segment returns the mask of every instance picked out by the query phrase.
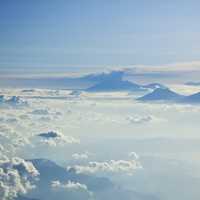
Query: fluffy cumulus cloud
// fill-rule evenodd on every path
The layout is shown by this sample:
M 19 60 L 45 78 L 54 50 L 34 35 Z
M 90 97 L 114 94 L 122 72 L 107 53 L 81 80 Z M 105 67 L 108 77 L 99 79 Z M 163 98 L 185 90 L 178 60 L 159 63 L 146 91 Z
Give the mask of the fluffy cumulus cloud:
M 87 152 L 85 153 L 76 153 L 72 154 L 72 158 L 75 160 L 87 160 L 89 157 L 89 153 Z
M 129 116 L 126 118 L 127 120 L 128 121 L 131 123 L 136 124 L 141 124 L 145 123 L 150 122 L 154 119 L 153 118 L 152 116 Z
M 90 162 L 86 165 L 76 165 L 72 167 L 68 167 L 68 170 L 72 169 L 72 168 L 76 170 L 76 173 L 95 174 L 93 173 L 121 173 L 129 175 L 132 175 L 137 169 L 141 169 L 142 167 L 139 161 L 131 159 L 132 160 L 112 160 L 105 162 Z
M 89 197 L 92 197 L 93 195 L 94 194 L 90 191 L 88 189 L 87 185 L 79 183 L 80 182 L 75 182 L 69 181 L 66 183 L 61 183 L 60 181 L 56 180 L 51 182 L 51 186 L 54 191 L 61 192 L 69 192 L 84 193 L 88 194 Z
M 59 144 L 65 144 L 67 143 L 71 144 L 76 143 L 80 143 L 80 140 L 75 138 L 71 136 L 67 136 L 57 131 L 48 131 L 50 132 L 46 132 L 38 134 L 37 136 L 41 137 L 41 140 L 40 141 L 45 144 L 52 146 L 55 146 Z
M 52 181 L 51 186 L 53 189 L 65 189 L 70 191 L 83 190 L 88 190 L 86 185 L 85 184 L 81 184 L 81 183 L 69 181 L 66 183 L 61 183 L 61 182 L 57 180 L 58 181 Z
M 30 190 L 34 188 L 34 186 L 32 183 L 33 179 L 37 177 L 39 173 L 36 169 L 31 162 L 26 161 L 23 159 L 16 157 L 15 158 L 9 159 L 0 160 L 0 199 L 5 200 L 12 199 L 20 194 L 24 194 L 28 192 Z

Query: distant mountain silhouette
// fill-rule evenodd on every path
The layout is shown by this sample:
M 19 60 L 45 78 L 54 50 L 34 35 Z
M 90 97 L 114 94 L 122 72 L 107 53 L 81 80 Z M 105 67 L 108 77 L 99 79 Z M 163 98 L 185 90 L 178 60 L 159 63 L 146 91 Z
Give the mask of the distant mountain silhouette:
M 167 88 L 165 89 L 160 88 L 156 89 L 152 92 L 137 99 L 137 100 L 144 101 L 179 101 L 185 97 L 185 96 L 179 94 Z
M 182 101 L 182 102 L 191 103 L 200 103 L 200 92 L 193 94 L 185 97 Z
M 101 92 L 122 91 L 144 91 L 148 89 L 154 89 L 159 88 L 166 89 L 167 87 L 158 83 L 153 83 L 145 85 L 143 85 L 137 84 L 127 80 L 123 80 L 124 74 L 124 72 L 122 71 L 113 71 L 111 72 L 106 74 L 104 73 L 97 75 L 93 75 L 85 76 L 83 79 L 95 81 L 97 81 L 99 82 L 89 88 L 85 91 L 94 92 Z
M 147 89 L 145 89 L 139 85 L 131 82 L 129 81 L 118 79 L 113 79 L 109 80 L 103 81 L 87 89 L 86 91 L 91 92 L 104 92 L 109 91 L 107 92 L 116 91 L 143 91 Z
M 87 185 L 88 190 L 95 193 L 95 199 L 98 200 L 103 200 L 101 199 L 108 200 L 112 199 L 119 200 L 123 199 L 130 200 L 134 199 L 141 200 L 158 200 L 156 197 L 148 194 L 139 193 L 134 191 L 129 191 L 118 187 L 107 178 L 103 177 L 98 177 L 94 175 L 88 175 L 76 173 L 75 169 L 71 168 L 68 170 L 47 159 L 34 159 L 30 160 L 38 171 L 40 172 L 39 180 L 35 182 L 36 188 L 30 192 L 27 196 L 36 198 L 42 200 L 62 200 L 66 199 L 75 200 L 83 200 L 88 199 L 81 195 L 83 194 L 71 193 L 66 191 L 65 195 L 58 193 L 54 193 L 51 187 L 51 182 L 57 180 L 61 182 L 66 183 L 69 181 L 76 182 Z M 27 198 L 17 199 L 15 200 L 33 200 Z
M 35 160 L 30 160 L 38 171 L 39 171 L 40 175 L 40 182 L 36 183 L 39 187 L 40 188 L 44 188 L 48 187 L 48 183 L 53 180 L 59 180 L 62 182 L 72 181 L 82 183 L 87 185 L 89 189 L 94 190 L 92 191 L 107 189 L 114 186 L 113 185 L 113 184 L 109 179 L 105 178 L 91 176 L 83 174 L 77 174 L 75 170 L 74 169 L 68 170 L 64 168 L 49 160 L 43 159 L 33 159 Z
M 42 88 L 71 89 L 75 90 L 80 89 L 85 89 L 94 85 L 102 81 L 104 81 L 112 79 L 121 79 L 122 76 L 123 78 L 124 72 L 122 71 L 111 71 L 111 72 L 104 73 L 106 72 L 100 73 L 93 73 L 86 75 L 85 75 L 78 77 L 45 77 L 39 78 L 41 77 L 33 78 L 16 78 L 10 79 L 7 85 L 11 86 L 15 86 L 26 88 Z
M 9 87 L 19 87 L 28 88 L 21 91 L 24 93 L 28 92 L 29 93 L 34 92 L 34 90 L 29 88 L 39 88 L 62 89 L 68 89 L 76 91 L 78 91 L 71 94 L 73 95 L 71 96 L 76 95 L 76 96 L 80 95 L 80 90 L 85 90 L 89 92 L 108 91 L 106 92 L 119 91 L 144 91 L 150 89 L 160 88 L 164 88 L 166 87 L 158 83 L 154 83 L 147 85 L 140 85 L 124 79 L 126 75 L 126 72 L 122 70 L 114 70 L 114 71 L 99 73 L 93 73 L 85 75 L 78 77 L 42 77 L 32 78 L 34 77 L 28 78 L 17 78 L 9 79 L 8 83 Z M 2 99 L 0 97 L 0 103 Z
M 143 86 L 132 82 L 127 80 L 123 80 L 124 74 L 124 72 L 122 71 L 113 71 L 109 73 L 105 73 L 99 74 L 86 76 L 82 79 L 92 80 L 93 81 L 97 81 L 97 83 L 87 89 L 86 90 L 86 91 L 91 92 L 103 92 L 122 91 L 144 91 L 150 88 L 155 87 L 155 84 Z
M 190 103 L 188 104 L 200 103 L 200 92 L 190 95 L 187 96 L 181 95 L 167 88 L 166 89 L 158 88 L 159 89 L 155 89 L 154 91 L 139 98 L 136 100 L 143 101 L 167 101 L 179 103 Z

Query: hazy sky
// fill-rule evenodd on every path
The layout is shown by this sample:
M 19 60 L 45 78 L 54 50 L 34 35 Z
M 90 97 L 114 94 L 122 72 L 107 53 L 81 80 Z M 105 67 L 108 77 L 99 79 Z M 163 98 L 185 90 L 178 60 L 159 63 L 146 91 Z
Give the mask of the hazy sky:
M 152 65 L 157 64 L 163 64 L 177 62 L 187 62 L 198 60 L 200 56 L 200 28 L 199 24 L 200 14 L 200 1 L 196 0 L 91 0 L 0 0 L 0 70 L 6 70 L 16 68 L 50 67 L 67 66 L 104 66 L 148 64 Z

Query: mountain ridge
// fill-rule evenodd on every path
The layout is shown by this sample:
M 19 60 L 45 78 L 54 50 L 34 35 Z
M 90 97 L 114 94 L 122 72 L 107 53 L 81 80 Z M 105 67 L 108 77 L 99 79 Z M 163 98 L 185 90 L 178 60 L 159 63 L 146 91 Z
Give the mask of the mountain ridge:
M 186 95 L 182 95 L 171 90 L 167 88 L 165 89 L 159 88 L 157 89 L 156 89 L 152 92 L 145 95 L 136 99 L 136 100 L 146 102 L 151 101 L 149 102 L 158 101 L 156 102 L 161 101 L 173 102 L 180 103 L 200 103 L 200 92 L 195 93 L 187 96 Z

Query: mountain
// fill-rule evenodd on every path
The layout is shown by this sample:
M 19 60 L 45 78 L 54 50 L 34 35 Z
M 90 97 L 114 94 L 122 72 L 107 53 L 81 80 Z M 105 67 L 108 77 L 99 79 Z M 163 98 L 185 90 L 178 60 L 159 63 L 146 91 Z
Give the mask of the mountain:
M 182 102 L 189 103 L 200 103 L 200 92 L 193 94 L 185 97 L 182 101 Z
M 185 97 L 185 96 L 179 94 L 167 88 L 165 89 L 160 88 L 156 89 L 152 92 L 137 99 L 137 100 L 142 101 L 179 101 Z
M 166 101 L 182 103 L 187 103 L 191 104 L 196 103 L 200 103 L 200 92 L 187 96 L 181 95 L 167 88 L 166 89 L 158 88 L 159 89 L 155 89 L 154 91 L 139 98 L 136 100 L 143 101 Z
M 113 79 L 120 79 L 123 75 L 124 77 L 124 72 L 122 71 L 110 71 L 112 72 L 94 73 L 93 73 L 85 75 L 78 77 L 39 77 L 33 78 L 35 77 L 27 78 L 10 78 L 9 81 L 3 82 L 5 83 L 0 83 L 0 86 L 18 87 L 27 88 L 27 90 L 25 88 L 25 93 L 28 89 L 29 88 L 40 88 L 69 89 L 77 90 L 78 89 L 85 89 L 92 86 L 97 83 L 101 82 L 102 81 Z
M 120 80 L 105 80 L 107 81 L 103 81 L 87 89 L 86 91 L 91 92 L 103 92 L 120 91 L 144 91 L 145 89 L 139 85 L 131 82 L 130 81 Z
M 58 180 L 62 183 L 67 183 L 68 181 L 77 182 L 86 185 L 89 191 L 95 194 L 95 199 L 98 200 L 103 200 L 101 199 L 108 200 L 112 199 L 119 200 L 123 199 L 130 200 L 145 200 L 149 199 L 153 200 L 157 200 L 156 197 L 149 194 L 143 194 L 133 191 L 128 191 L 120 187 L 116 187 L 114 183 L 109 180 L 111 179 L 104 177 L 98 177 L 94 175 L 88 175 L 76 173 L 75 169 L 71 168 L 68 170 L 47 159 L 34 159 L 30 160 L 38 171 L 40 172 L 39 180 L 35 182 L 36 188 L 30 192 L 27 196 L 33 198 L 44 200 L 57 200 L 55 199 L 63 200 L 67 199 L 74 200 L 85 200 L 89 198 L 84 194 L 77 191 L 75 192 L 71 192 L 67 190 L 66 191 L 56 192 L 52 189 L 51 185 L 52 181 Z M 30 200 L 28 199 L 15 199 L 18 200 Z
M 86 91 L 91 92 L 101 92 L 120 91 L 142 91 L 147 90 L 140 85 L 126 80 L 123 80 L 124 72 L 122 71 L 113 71 L 107 74 L 104 73 L 98 76 L 92 76 L 92 80 L 98 80 L 98 82 L 92 86 L 87 89 L 86 90 Z M 91 75 L 90 78 L 91 80 Z M 89 78 L 88 76 L 87 78 Z
M 95 177 L 83 174 L 77 174 L 75 170 L 73 169 L 67 170 L 64 168 L 49 160 L 43 159 L 33 159 L 35 160 L 31 160 L 31 161 L 40 174 L 40 183 L 43 182 L 48 182 L 54 180 L 60 180 L 61 182 L 65 182 L 69 180 L 71 181 L 83 183 L 87 185 L 89 189 L 95 190 L 99 189 L 103 189 L 108 188 L 113 186 L 112 182 L 108 179 L 107 178 Z
M 145 91 L 149 89 L 164 88 L 161 84 L 154 83 L 147 85 L 140 85 L 123 79 L 128 74 L 122 70 L 114 70 L 109 72 L 97 73 L 93 73 L 76 77 L 39 77 L 33 78 L 35 77 L 27 78 L 11 78 L 5 84 L 4 82 L 3 86 L 26 88 L 21 92 L 26 93 L 30 93 L 35 91 L 29 88 L 39 88 L 62 89 L 69 89 L 75 91 L 70 95 L 75 96 L 79 96 L 81 91 L 79 90 L 85 90 L 89 92 L 108 91 L 108 92 L 115 91 Z M 16 96 L 13 100 L 18 101 Z M 2 99 L 0 96 L 0 103 Z M 15 103 L 10 102 L 11 105 Z M 1 87 L 1 82 L 0 85 Z
M 91 75 L 84 77 L 84 79 L 96 81 L 98 81 L 96 84 L 88 88 L 86 91 L 91 92 L 101 92 L 120 91 L 144 91 L 150 89 L 155 89 L 159 88 L 166 89 L 167 87 L 161 84 L 157 83 L 153 83 L 145 85 L 141 85 L 131 82 L 127 80 L 123 80 L 124 74 L 124 72 L 122 71 L 113 71 L 111 72 L 106 74 L 104 73 L 97 75 Z
M 72 181 L 81 183 L 87 185 L 89 189 L 94 191 L 107 189 L 111 187 L 113 187 L 113 183 L 108 179 L 103 177 L 96 177 L 83 174 L 77 174 L 75 170 L 73 169 L 68 170 L 64 168 L 49 160 L 43 159 L 33 159 L 35 160 L 30 160 L 33 164 L 40 174 L 40 178 L 39 182 L 35 183 L 40 187 L 37 188 L 42 188 L 46 190 L 48 189 L 48 187 L 49 183 L 54 180 L 58 180 L 62 182 Z

